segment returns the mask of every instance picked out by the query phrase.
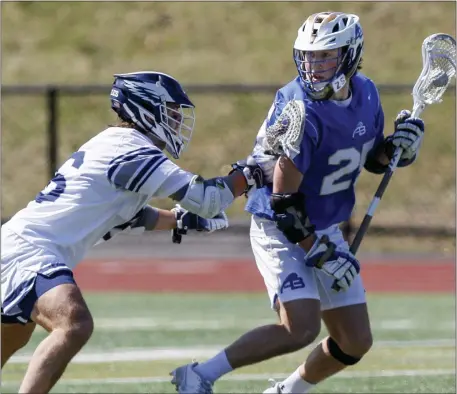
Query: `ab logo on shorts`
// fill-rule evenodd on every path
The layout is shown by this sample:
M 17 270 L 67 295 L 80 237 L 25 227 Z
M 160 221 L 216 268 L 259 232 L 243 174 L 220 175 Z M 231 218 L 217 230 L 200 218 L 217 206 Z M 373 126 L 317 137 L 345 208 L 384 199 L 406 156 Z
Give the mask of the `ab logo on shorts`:
M 295 273 L 292 273 L 287 276 L 280 289 L 280 293 L 282 294 L 285 289 L 295 290 L 297 289 L 304 288 L 305 286 L 303 279 L 300 277 Z

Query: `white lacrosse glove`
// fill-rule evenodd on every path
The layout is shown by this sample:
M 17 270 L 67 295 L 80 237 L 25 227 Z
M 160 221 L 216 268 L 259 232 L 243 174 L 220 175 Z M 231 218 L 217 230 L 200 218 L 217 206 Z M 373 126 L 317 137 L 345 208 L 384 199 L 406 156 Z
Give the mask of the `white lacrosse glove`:
M 392 145 L 394 151 L 397 147 L 401 147 L 403 150 L 400 160 L 410 161 L 415 158 L 421 145 L 425 129 L 425 126 L 423 120 L 419 118 L 411 118 L 411 112 L 407 110 L 402 110 L 397 116 L 394 124 L 395 126 L 395 131 L 393 135 L 387 137 L 386 142 Z
M 246 190 L 243 192 L 246 194 L 254 187 L 258 188 L 262 188 L 265 183 L 264 172 L 261 166 L 256 161 L 253 156 L 249 155 L 246 159 L 237 161 L 231 165 L 232 169 L 229 173 L 230 176 L 234 171 L 238 171 L 242 173 L 246 180 L 247 186 Z
M 256 145 L 253 151 L 251 156 L 257 164 L 261 169 L 263 173 L 263 180 L 265 184 L 273 183 L 273 178 L 274 170 L 279 156 L 267 154 L 265 151 L 260 145 Z
M 319 269 L 326 274 L 334 278 L 332 289 L 338 292 L 342 290 L 345 291 L 350 287 L 353 281 L 360 272 L 360 264 L 354 255 L 348 251 L 338 251 L 334 243 L 330 242 L 327 236 L 324 235 L 320 240 L 317 240 L 309 252 L 305 255 L 305 265 Z
M 174 212 L 177 220 L 177 227 L 172 230 L 172 239 L 173 243 L 181 243 L 182 235 L 186 235 L 189 230 L 193 230 L 201 232 L 206 232 L 210 233 L 217 230 L 228 228 L 229 224 L 227 215 L 223 210 L 217 215 L 210 219 L 203 218 L 183 208 L 177 203 L 176 206 L 170 211 Z

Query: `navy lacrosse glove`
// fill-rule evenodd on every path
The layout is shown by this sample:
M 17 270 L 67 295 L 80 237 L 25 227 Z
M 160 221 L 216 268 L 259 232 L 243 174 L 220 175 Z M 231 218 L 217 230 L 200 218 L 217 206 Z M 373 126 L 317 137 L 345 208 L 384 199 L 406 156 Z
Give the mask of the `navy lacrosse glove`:
M 189 230 L 193 230 L 201 232 L 211 232 L 223 229 L 228 228 L 229 224 L 227 216 L 223 210 L 217 215 L 210 219 L 203 218 L 182 208 L 179 204 L 177 204 L 172 210 L 175 214 L 177 221 L 177 227 L 172 230 L 172 239 L 173 243 L 181 243 L 182 235 L 186 235 Z

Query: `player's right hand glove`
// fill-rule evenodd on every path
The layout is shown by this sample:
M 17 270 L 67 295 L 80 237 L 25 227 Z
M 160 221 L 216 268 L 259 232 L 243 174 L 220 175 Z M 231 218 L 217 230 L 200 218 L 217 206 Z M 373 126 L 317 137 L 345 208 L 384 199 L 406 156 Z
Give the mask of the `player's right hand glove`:
M 310 267 L 314 267 L 320 270 L 326 274 L 334 278 L 332 289 L 338 292 L 342 290 L 344 291 L 348 289 L 360 271 L 360 264 L 354 255 L 348 251 L 338 251 L 334 243 L 330 242 L 327 236 L 324 235 L 321 239 L 317 240 L 305 257 L 305 264 Z
M 401 147 L 403 150 L 400 160 L 404 161 L 410 161 L 412 163 L 419 150 L 423 138 L 425 127 L 423 120 L 420 118 L 415 118 L 411 117 L 411 112 L 408 110 L 402 110 L 397 116 L 394 124 L 395 126 L 395 131 L 391 136 L 387 137 L 386 142 L 391 145 L 392 155 L 395 148 Z
M 193 230 L 201 232 L 211 232 L 223 229 L 228 228 L 229 224 L 227 216 L 223 210 L 217 215 L 210 219 L 203 218 L 182 208 L 178 203 L 172 210 L 175 214 L 177 222 L 177 227 L 172 230 L 172 239 L 173 243 L 181 243 L 182 235 L 186 235 L 189 230 Z

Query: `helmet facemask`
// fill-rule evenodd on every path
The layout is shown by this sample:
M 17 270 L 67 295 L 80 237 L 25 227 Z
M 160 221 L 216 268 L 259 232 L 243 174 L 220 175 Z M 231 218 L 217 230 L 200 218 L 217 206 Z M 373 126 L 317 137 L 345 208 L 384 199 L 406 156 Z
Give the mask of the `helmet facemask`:
M 160 106 L 161 125 L 167 138 L 167 150 L 173 157 L 177 159 L 187 146 L 191 139 L 194 127 L 195 121 L 194 107 L 184 104 L 180 104 L 169 102 L 163 102 Z
M 336 90 L 331 85 L 333 81 L 341 69 L 345 59 L 345 52 L 347 52 L 347 48 L 338 48 L 333 50 L 313 51 L 303 51 L 294 49 L 294 59 L 300 76 L 307 90 L 313 98 L 327 98 L 333 94 Z M 338 90 L 342 88 L 341 86 Z

